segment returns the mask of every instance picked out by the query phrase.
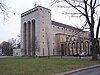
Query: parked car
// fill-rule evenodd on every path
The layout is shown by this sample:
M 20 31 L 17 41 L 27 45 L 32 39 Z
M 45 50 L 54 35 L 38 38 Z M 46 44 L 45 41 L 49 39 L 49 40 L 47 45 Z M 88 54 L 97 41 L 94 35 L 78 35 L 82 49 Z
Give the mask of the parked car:
M 76 57 L 79 56 L 79 55 L 80 54 L 76 53 L 72 56 Z
M 81 57 L 87 56 L 86 55 L 86 53 L 83 52 L 78 55 Z
M 2 56 L 5 56 L 5 54 L 2 54 Z

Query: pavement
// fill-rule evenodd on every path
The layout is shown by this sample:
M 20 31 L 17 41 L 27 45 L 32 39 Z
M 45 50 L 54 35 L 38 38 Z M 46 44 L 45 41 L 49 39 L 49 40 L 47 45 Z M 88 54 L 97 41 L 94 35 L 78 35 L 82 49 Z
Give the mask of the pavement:
M 92 69 L 96 68 L 94 69 L 99 68 L 100 70 L 100 64 L 96 65 L 95 65 L 87 67 L 74 70 L 66 72 L 65 72 L 54 74 L 51 75 L 83 75 L 81 74 L 76 74 L 74 73 L 85 71 Z M 85 75 L 87 74 L 82 74 Z M 100 75 L 99 73 L 98 75 Z M 99 72 L 100 72 L 100 71 L 99 70 Z M 88 73 L 88 75 L 89 75 L 89 74 Z
M 84 59 L 92 59 L 92 56 L 86 56 L 82 57 L 76 56 L 77 57 L 71 56 L 49 56 L 50 58 L 73 58 L 77 59 L 75 58 Z M 1 56 L 0 54 L 0 58 L 11 58 L 20 57 L 22 56 Z M 97 58 L 100 59 L 100 56 Z M 48 57 L 48 56 L 47 56 L 47 57 Z
M 14 58 L 19 57 L 21 56 L 0 56 L 0 58 Z
M 76 56 L 77 57 L 71 56 L 50 56 L 50 58 L 71 58 L 75 59 L 73 58 L 85 59 L 92 59 L 92 56 L 86 56 L 82 57 Z M 100 56 L 97 58 L 100 59 Z
M 82 71 L 71 74 L 67 74 L 70 75 L 100 75 L 100 67 L 95 67 L 97 68 L 94 68 Z

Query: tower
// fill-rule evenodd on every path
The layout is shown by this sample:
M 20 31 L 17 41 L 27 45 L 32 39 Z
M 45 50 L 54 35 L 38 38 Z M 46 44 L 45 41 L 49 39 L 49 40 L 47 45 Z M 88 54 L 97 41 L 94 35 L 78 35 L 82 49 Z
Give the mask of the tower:
M 36 56 L 34 55 L 43 56 L 47 56 L 49 52 L 48 53 L 49 49 L 48 51 L 49 47 L 49 43 L 50 39 L 49 38 L 50 34 L 49 36 L 50 32 L 49 29 L 51 25 L 51 10 L 43 7 L 42 6 L 38 6 L 25 12 L 21 14 L 21 45 L 22 55 L 29 56 Z

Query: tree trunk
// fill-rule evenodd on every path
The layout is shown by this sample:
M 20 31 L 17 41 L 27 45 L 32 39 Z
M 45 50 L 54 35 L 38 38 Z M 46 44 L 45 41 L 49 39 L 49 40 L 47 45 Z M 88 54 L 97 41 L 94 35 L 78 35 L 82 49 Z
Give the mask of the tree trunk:
M 91 39 L 92 41 L 92 50 L 91 48 L 92 54 L 92 60 L 98 60 L 97 53 L 97 39 L 93 38 Z

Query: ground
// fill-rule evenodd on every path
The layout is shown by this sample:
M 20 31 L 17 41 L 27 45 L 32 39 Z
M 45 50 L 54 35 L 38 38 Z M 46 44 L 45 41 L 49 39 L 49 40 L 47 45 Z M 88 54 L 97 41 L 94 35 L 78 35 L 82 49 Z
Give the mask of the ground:
M 61 72 L 63 72 L 71 70 L 78 68 L 79 68 L 92 65 L 97 64 L 99 64 L 100 62 L 100 60 L 96 61 L 92 61 L 89 59 L 84 59 L 74 58 L 76 59 L 72 58 L 46 58 L 48 57 L 43 58 L 37 57 L 38 58 L 28 57 L 18 57 L 16 58 L 0 58 L 0 75 L 49 75 Z

